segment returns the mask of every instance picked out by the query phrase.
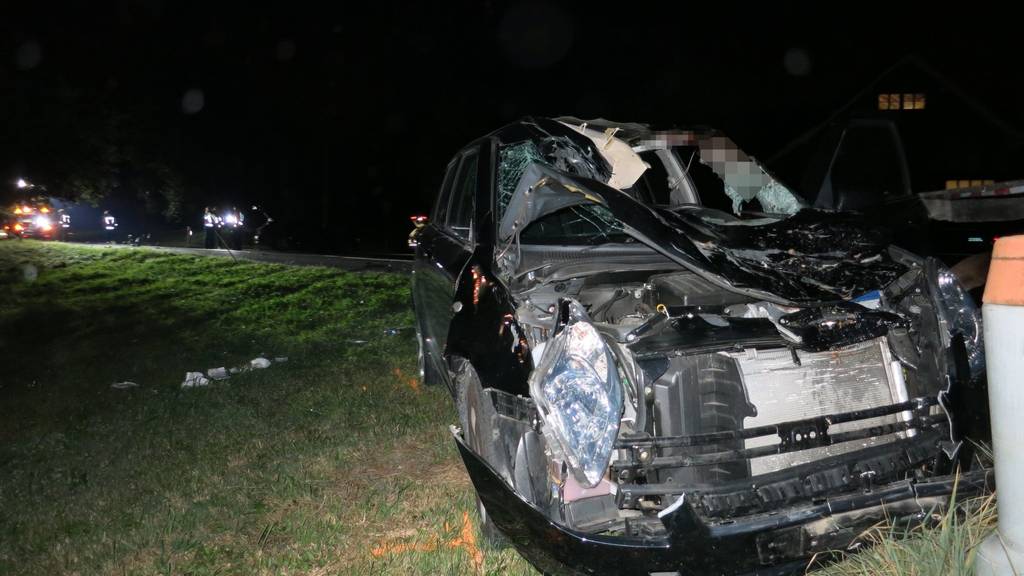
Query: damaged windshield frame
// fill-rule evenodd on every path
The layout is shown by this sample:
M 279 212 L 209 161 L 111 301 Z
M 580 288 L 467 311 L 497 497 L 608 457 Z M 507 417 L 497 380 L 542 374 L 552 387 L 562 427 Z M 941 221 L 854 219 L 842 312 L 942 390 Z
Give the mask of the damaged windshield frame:
M 743 216 L 780 220 L 795 214 L 808 206 L 799 197 L 725 137 L 712 132 L 698 136 L 683 132 L 690 141 L 680 144 L 680 134 L 670 132 L 628 146 L 647 167 L 632 185 L 620 191 L 651 207 L 672 210 L 684 207 L 697 207 L 721 213 L 717 220 L 724 224 L 741 224 L 750 220 Z M 504 215 L 508 200 L 502 202 L 503 195 L 510 199 L 516 184 L 527 166 L 536 162 L 579 176 L 603 180 L 595 167 L 587 165 L 586 159 L 568 138 L 551 136 L 542 137 L 532 136 L 509 142 L 496 142 L 497 170 L 494 178 L 496 226 Z M 570 206 L 544 216 L 530 223 L 521 230 L 519 243 L 542 245 L 592 245 L 610 243 L 628 243 L 634 241 L 617 222 L 607 221 L 614 216 L 599 213 L 601 205 Z M 650 160 L 661 162 L 662 175 L 667 178 L 663 195 L 673 200 L 668 204 L 651 202 L 654 198 L 634 189 L 651 170 Z M 694 160 L 719 182 L 721 190 L 709 189 L 707 183 L 699 187 L 693 176 Z M 595 229 L 590 233 L 568 233 L 583 221 L 588 223 Z M 708 202 L 709 196 L 721 194 L 721 201 L 731 203 L 732 211 L 725 210 L 721 202 Z M 563 146 L 570 152 L 554 161 L 550 157 Z M 756 200 L 762 210 L 748 211 L 742 208 Z M 513 158 L 510 152 L 525 147 L 522 159 Z M 557 231 L 551 235 L 537 230 L 549 226 Z M 684 161 L 679 148 L 687 148 L 689 159 Z M 644 160 L 638 155 L 654 151 Z

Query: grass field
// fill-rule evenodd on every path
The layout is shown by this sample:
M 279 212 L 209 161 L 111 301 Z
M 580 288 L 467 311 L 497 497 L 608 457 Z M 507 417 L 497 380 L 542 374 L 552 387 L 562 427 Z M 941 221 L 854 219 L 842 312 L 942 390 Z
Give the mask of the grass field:
M 446 428 L 456 417 L 444 390 L 422 388 L 415 376 L 415 351 L 407 276 L 247 263 L 129 249 L 108 249 L 9 241 L 0 248 L 0 574 L 536 574 L 512 550 L 489 550 L 480 543 L 470 487 Z M 906 542 L 888 544 L 829 570 L 836 575 L 891 573 L 954 574 L 971 563 L 971 546 L 993 526 L 992 506 L 962 522 L 953 519 Z M 259 355 L 289 360 L 198 389 L 180 389 L 185 372 L 242 364 Z M 123 391 L 110 385 L 124 380 L 139 384 Z

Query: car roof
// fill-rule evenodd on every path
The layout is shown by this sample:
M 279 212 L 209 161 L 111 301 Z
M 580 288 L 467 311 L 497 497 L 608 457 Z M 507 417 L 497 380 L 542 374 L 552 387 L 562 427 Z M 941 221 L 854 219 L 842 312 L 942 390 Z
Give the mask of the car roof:
M 590 128 L 605 131 L 609 129 L 614 129 L 616 137 L 632 145 L 647 140 L 655 139 L 660 136 L 676 134 L 681 135 L 704 137 L 721 134 L 720 132 L 708 126 L 696 126 L 678 127 L 674 126 L 656 127 L 647 124 L 631 122 L 617 122 L 599 118 L 587 120 L 572 116 L 546 117 L 527 116 L 494 130 L 484 138 L 493 137 L 504 142 L 511 142 L 529 138 L 532 134 L 534 126 L 555 122 L 577 126 L 585 125 Z

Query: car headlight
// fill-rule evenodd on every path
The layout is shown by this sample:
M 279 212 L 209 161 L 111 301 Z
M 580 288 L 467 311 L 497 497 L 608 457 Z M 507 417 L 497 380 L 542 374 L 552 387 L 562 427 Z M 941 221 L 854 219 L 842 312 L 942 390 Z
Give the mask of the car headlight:
M 540 361 L 530 377 L 530 391 L 544 423 L 544 431 L 555 439 L 554 447 L 568 463 L 577 481 L 586 487 L 596 486 L 606 472 L 618 432 L 623 408 L 622 388 L 613 355 L 594 326 L 586 320 L 586 316 L 578 304 L 570 303 L 569 319 L 562 331 L 546 342 Z
M 953 272 L 935 260 L 935 279 L 934 290 L 937 301 L 937 309 L 944 346 L 948 345 L 953 336 L 958 333 L 962 335 L 965 344 L 971 376 L 976 378 L 985 371 L 985 359 L 982 322 L 982 315 L 971 297 L 965 290 Z

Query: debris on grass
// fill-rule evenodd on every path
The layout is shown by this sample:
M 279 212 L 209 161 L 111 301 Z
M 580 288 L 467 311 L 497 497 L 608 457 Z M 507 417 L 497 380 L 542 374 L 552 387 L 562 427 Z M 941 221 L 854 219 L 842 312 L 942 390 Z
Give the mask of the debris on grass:
M 229 378 L 228 370 L 224 367 L 214 368 L 208 369 L 207 376 L 212 380 L 223 380 Z
M 113 389 L 122 390 L 134 388 L 140 386 L 136 383 L 131 381 L 124 381 L 122 382 L 117 382 L 112 384 L 111 387 Z
M 208 386 L 210 382 L 201 372 L 187 372 L 184 380 L 181 385 L 182 388 L 187 388 Z
M 223 367 L 211 368 L 207 370 L 205 375 L 201 372 L 187 372 L 185 379 L 182 383 L 182 388 L 189 388 L 199 386 L 205 386 L 209 385 L 210 381 L 220 381 L 228 379 L 233 375 L 237 375 L 255 369 L 264 369 L 268 368 L 273 364 L 270 360 L 264 357 L 260 356 L 243 365 L 229 368 Z M 288 357 L 276 357 L 274 362 L 281 363 L 287 362 Z

